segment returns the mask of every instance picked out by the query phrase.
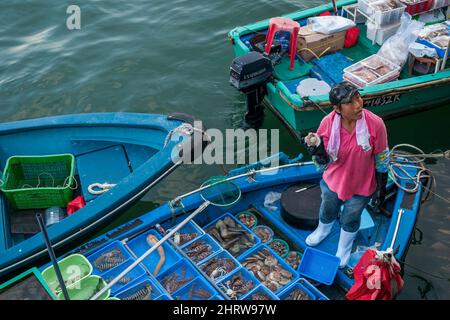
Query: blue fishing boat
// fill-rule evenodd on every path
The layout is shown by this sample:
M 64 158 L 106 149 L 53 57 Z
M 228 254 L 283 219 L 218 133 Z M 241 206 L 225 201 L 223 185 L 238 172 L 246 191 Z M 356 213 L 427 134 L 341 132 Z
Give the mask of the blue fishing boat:
M 49 236 L 55 248 L 69 244 L 79 237 L 97 229 L 139 198 L 166 175 L 180 165 L 182 161 L 174 162 L 172 150 L 181 143 L 190 143 L 189 122 L 194 121 L 188 115 L 174 114 L 170 116 L 132 113 L 93 113 L 87 114 L 58 116 L 0 124 L 0 169 L 3 173 L 0 196 L 0 277 L 19 267 L 23 267 L 44 254 L 46 247 L 35 216 L 38 211 L 44 215 L 44 211 L 56 203 L 56 207 L 62 207 L 68 201 L 81 195 L 86 205 L 58 222 L 47 220 L 47 224 L 54 222 L 48 229 Z M 65 208 L 54 208 L 58 218 Z M 179 132 L 177 140 L 171 133 Z M 37 161 L 32 168 L 30 161 Z M 26 176 L 33 176 L 34 181 Z
M 316 248 L 306 246 L 305 240 L 317 223 L 321 192 L 318 186 L 321 176 L 312 162 L 299 162 L 279 153 L 280 166 L 270 167 L 264 161 L 231 171 L 226 177 L 212 177 L 198 189 L 176 198 L 150 212 L 88 242 L 59 258 L 59 265 L 71 299 L 145 299 L 158 300 L 179 299 L 238 300 L 259 299 L 282 300 L 289 299 L 312 300 L 342 299 L 346 292 L 354 283 L 352 271 L 361 255 L 361 248 L 373 247 L 392 254 L 400 262 L 405 259 L 424 195 L 424 181 L 419 173 L 420 167 L 409 162 L 410 158 L 397 158 L 397 164 L 391 166 L 391 178 L 387 187 L 389 194 L 384 206 L 384 214 L 374 214 L 368 206 L 365 210 L 349 264 L 344 269 L 338 269 L 339 260 L 335 255 L 339 234 L 339 226 Z M 52 265 L 39 267 L 44 283 L 57 299 L 64 299 Z M 68 266 L 84 266 L 75 279 L 69 280 Z M 9 283 L 10 289 L 14 289 L 14 283 Z M 78 290 L 73 286 L 78 282 Z

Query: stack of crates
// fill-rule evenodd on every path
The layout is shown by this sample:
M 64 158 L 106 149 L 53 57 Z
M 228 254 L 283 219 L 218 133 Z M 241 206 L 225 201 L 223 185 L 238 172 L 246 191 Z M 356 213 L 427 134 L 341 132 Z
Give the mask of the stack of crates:
M 390 37 L 395 34 L 399 27 L 402 14 L 405 12 L 406 6 L 398 0 L 380 0 L 376 1 L 370 0 L 358 0 L 358 9 L 370 17 L 370 18 L 367 22 L 367 38 L 377 44 L 381 45 Z M 389 3 L 395 3 L 396 7 L 388 10 L 382 10 L 381 6 Z

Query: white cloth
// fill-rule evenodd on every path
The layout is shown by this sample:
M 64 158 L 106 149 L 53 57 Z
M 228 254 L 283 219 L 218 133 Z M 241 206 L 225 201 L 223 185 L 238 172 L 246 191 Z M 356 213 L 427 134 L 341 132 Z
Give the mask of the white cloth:
M 327 148 L 327 151 L 334 162 L 338 159 L 338 154 L 340 143 L 341 116 L 337 112 L 333 120 L 330 137 Z M 365 151 L 369 151 L 371 148 L 369 140 L 370 136 L 368 129 L 367 123 L 365 117 L 365 110 L 363 110 L 361 119 L 357 120 L 355 129 L 356 131 L 357 144 Z

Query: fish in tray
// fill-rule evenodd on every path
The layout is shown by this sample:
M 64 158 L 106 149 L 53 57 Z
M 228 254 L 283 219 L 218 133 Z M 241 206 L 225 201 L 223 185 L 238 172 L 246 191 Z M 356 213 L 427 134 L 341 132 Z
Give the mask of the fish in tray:
M 198 262 L 206 258 L 212 254 L 213 253 L 211 245 L 207 243 L 203 240 L 198 240 L 188 246 L 184 250 L 188 257 L 192 259 L 194 262 Z
M 94 266 L 102 272 L 111 269 L 116 266 L 117 266 L 122 263 L 126 260 L 122 253 L 119 249 L 114 249 L 110 251 L 105 253 L 104 253 L 97 258 L 94 262 Z
M 206 231 L 209 234 L 225 249 L 229 251 L 234 257 L 238 256 L 245 251 L 250 248 L 254 246 L 256 242 L 254 236 L 242 227 L 235 221 L 230 217 L 227 216 L 223 219 L 218 220 L 214 226 L 209 227 Z
M 257 279 L 269 289 L 274 292 L 287 284 L 293 279 L 294 275 L 290 272 L 282 267 L 279 263 L 276 257 L 270 253 L 267 249 L 263 249 L 258 252 L 246 258 L 242 264 L 246 268 L 255 275 Z
M 300 289 L 298 288 L 294 290 L 293 290 L 286 299 L 287 300 L 311 300 L 310 296 L 306 293 Z

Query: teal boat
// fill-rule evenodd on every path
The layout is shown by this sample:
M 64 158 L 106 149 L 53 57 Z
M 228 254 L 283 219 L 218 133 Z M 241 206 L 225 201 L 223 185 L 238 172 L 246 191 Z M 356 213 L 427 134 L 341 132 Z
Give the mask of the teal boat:
M 265 83 L 263 105 L 273 111 L 291 131 L 296 137 L 302 132 L 317 128 L 323 116 L 333 110 L 326 94 L 303 98 L 296 92 L 296 88 L 300 81 L 309 78 L 321 79 L 331 86 L 342 79 L 343 69 L 347 66 L 377 53 L 380 48 L 379 44 L 374 44 L 366 36 L 367 27 L 363 22 L 356 25 L 360 30 L 358 41 L 354 47 L 348 48 L 305 62 L 297 56 L 293 71 L 289 70 L 289 60 L 287 56 L 283 57 L 278 65 L 274 67 L 273 77 Z M 398 80 L 364 87 L 360 90 L 366 108 L 385 119 L 389 119 L 444 104 L 450 101 L 450 69 L 446 67 L 435 73 L 417 76 L 409 75 L 407 64 L 401 71 Z M 269 19 L 235 28 L 229 32 L 229 38 L 233 47 L 235 56 L 239 57 L 255 51 L 254 41 L 259 37 L 260 41 L 264 44 L 264 38 L 269 26 Z M 301 26 L 305 26 L 307 18 L 317 16 L 326 11 L 333 12 L 333 7 L 331 3 L 288 14 L 284 16 L 298 22 Z M 358 4 L 356 0 L 344 0 L 336 2 L 338 15 L 346 16 L 346 11 L 342 8 Z M 337 56 L 344 59 L 339 59 L 339 63 L 334 63 L 332 59 Z
M 139 217 L 95 238 L 58 258 L 58 263 L 71 299 L 172 300 L 317 300 L 342 299 L 355 282 L 352 271 L 367 247 L 376 247 L 382 251 L 393 249 L 393 254 L 401 263 L 406 257 L 428 183 L 417 176 L 419 167 L 403 162 L 404 166 L 392 168 L 391 175 L 395 179 L 387 184 L 388 194 L 384 210 L 392 214 L 374 214 L 368 206 L 364 213 L 351 258 L 346 267 L 338 270 L 339 260 L 335 255 L 339 236 L 339 224 L 334 225 L 331 235 L 315 248 L 308 247 L 304 241 L 317 224 L 321 174 L 312 162 L 303 162 L 279 153 L 280 167 L 268 167 L 263 161 L 230 171 L 226 177 L 212 177 L 198 189 L 182 195 Z M 63 299 L 52 264 L 39 266 L 40 278 L 56 298 Z M 256 271 L 252 262 L 269 266 L 280 275 Z M 9 281 L 0 293 L 13 295 L 16 289 L 13 281 Z M 293 204 L 298 206 L 294 218 L 291 208 Z M 406 174 L 420 179 L 409 179 Z M 277 192 L 281 198 L 272 197 Z M 109 284 L 106 288 L 103 280 Z

